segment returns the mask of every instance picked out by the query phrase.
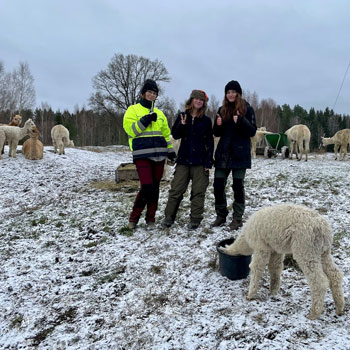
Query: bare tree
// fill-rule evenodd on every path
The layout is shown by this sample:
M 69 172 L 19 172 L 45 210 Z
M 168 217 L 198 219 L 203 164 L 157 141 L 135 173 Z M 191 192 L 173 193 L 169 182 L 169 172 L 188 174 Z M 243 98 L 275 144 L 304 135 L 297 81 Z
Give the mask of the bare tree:
M 158 82 L 170 82 L 170 77 L 167 70 L 161 61 L 157 60 L 152 61 L 149 59 L 141 56 L 131 55 L 115 54 L 105 70 L 101 70 L 92 80 L 93 88 L 97 91 L 89 97 L 89 105 L 96 111 L 101 112 L 106 111 L 111 114 L 125 110 L 131 105 L 136 103 L 143 83 L 147 79 L 152 79 Z
M 16 110 L 20 111 L 24 109 L 30 109 L 34 107 L 35 103 L 35 96 L 34 81 L 33 77 L 30 72 L 28 64 L 21 62 L 18 68 L 11 72 L 5 73 L 3 65 L 1 62 L 0 71 L 0 110 L 10 110 L 11 114 Z
M 17 101 L 17 109 L 20 111 L 24 109 L 30 109 L 35 106 L 35 102 L 36 96 L 34 86 L 34 79 L 30 71 L 28 63 L 24 62 L 20 62 L 18 69 L 14 73 L 15 84 Z
M 209 99 L 208 108 L 207 113 L 209 117 L 210 117 L 212 121 L 214 121 L 218 110 L 220 106 L 220 102 L 219 101 L 216 97 L 216 96 L 212 94 Z

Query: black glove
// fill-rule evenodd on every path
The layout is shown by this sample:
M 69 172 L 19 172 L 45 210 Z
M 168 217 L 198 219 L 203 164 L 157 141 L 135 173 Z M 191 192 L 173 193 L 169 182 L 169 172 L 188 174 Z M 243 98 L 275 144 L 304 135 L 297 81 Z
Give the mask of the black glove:
M 157 119 L 157 114 L 154 112 L 143 116 L 140 120 L 142 124 L 146 127 L 153 121 L 156 121 Z
M 173 150 L 172 152 L 168 153 L 168 159 L 173 162 L 176 160 L 176 154 Z
M 154 112 L 149 114 L 151 120 L 155 122 L 156 120 L 157 122 L 157 113 Z

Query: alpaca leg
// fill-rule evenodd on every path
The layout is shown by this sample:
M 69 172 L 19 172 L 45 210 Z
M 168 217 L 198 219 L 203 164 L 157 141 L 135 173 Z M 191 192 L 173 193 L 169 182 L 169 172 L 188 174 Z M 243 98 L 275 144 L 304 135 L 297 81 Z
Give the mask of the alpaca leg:
M 343 146 L 345 145 L 341 145 L 340 158 L 338 159 L 342 160 L 346 159 L 345 158 L 346 153 L 347 145 Z
M 19 141 L 14 140 L 13 139 L 11 143 L 12 147 L 12 157 L 15 158 L 16 158 L 16 153 L 18 142 Z
M 9 140 L 8 145 L 9 143 L 9 157 L 13 157 L 13 140 Z
M 334 146 L 335 160 L 337 160 L 338 156 L 338 151 L 340 147 L 340 145 L 339 144 L 335 144 Z
M 63 153 L 63 143 L 64 142 L 60 141 L 58 142 L 59 154 L 60 155 L 64 154 Z
M 257 293 L 259 286 L 259 281 L 261 280 L 262 276 L 267 264 L 268 264 L 270 257 L 270 252 L 262 251 L 254 251 L 252 258 L 252 261 L 249 266 L 251 272 L 250 273 L 250 280 L 249 291 L 247 297 L 248 301 L 249 300 L 256 298 Z
M 279 254 L 275 252 L 272 252 L 268 266 L 269 271 L 270 275 L 270 293 L 275 296 L 278 292 L 280 287 L 280 278 L 283 268 L 283 264 L 284 256 L 283 254 Z
M 57 143 L 54 141 L 53 140 L 54 153 L 57 153 Z
M 289 158 L 292 159 L 293 157 L 294 146 L 292 141 L 290 141 L 290 149 Z
M 343 291 L 342 284 L 343 274 L 339 269 L 334 262 L 330 252 L 327 252 L 322 255 L 322 261 L 321 259 L 323 270 L 325 273 L 329 280 L 330 286 L 335 304 L 336 310 L 337 315 L 342 315 L 344 312 L 344 304 L 345 304 Z
M 0 159 L 2 159 L 2 154 L 1 150 L 4 148 L 5 141 L 5 137 L 0 137 Z
M 299 147 L 299 155 L 298 159 L 299 161 L 302 160 L 303 156 L 304 149 L 303 145 L 303 141 L 299 144 L 298 149 Z
M 305 148 L 306 162 L 308 159 L 308 154 L 310 150 L 309 149 L 309 142 L 308 140 L 305 144 Z
M 323 271 L 322 265 L 320 259 L 316 259 L 319 257 L 312 257 L 312 260 L 307 260 L 301 255 L 293 254 L 294 258 L 303 272 L 306 278 L 310 288 L 311 292 L 311 296 L 312 304 L 310 312 L 308 316 L 311 320 L 317 319 L 321 315 L 323 311 L 324 300 L 327 288 L 328 288 L 328 281 L 327 277 Z

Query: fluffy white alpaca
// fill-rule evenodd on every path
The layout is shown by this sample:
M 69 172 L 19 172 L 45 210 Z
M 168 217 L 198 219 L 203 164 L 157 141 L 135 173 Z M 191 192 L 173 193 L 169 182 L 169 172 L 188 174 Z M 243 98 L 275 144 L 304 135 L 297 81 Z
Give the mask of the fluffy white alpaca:
M 306 161 L 308 160 L 309 146 L 311 135 L 311 133 L 309 129 L 306 125 L 298 124 L 300 125 L 295 125 L 286 131 L 285 134 L 287 135 L 290 145 L 290 149 L 289 158 L 292 159 L 293 155 L 295 149 L 296 156 L 298 160 L 301 160 L 304 152 L 306 157 Z M 300 157 L 299 157 L 298 153 L 298 149 L 299 149 Z M 305 146 L 304 148 L 304 144 L 305 142 Z
M 22 116 L 20 115 L 15 115 L 12 119 L 9 124 L 0 124 L 0 126 L 17 126 L 19 127 L 22 121 Z M 4 147 L 6 143 L 6 141 L 1 151 L 2 155 L 4 152 Z
M 57 153 L 57 147 L 59 150 L 59 155 L 65 154 L 64 146 L 65 147 L 74 147 L 74 144 L 72 140 L 70 140 L 69 136 L 69 132 L 67 128 L 62 125 L 55 125 L 51 130 L 51 136 L 54 148 L 54 153 Z
M 38 139 L 39 135 L 39 131 L 36 127 L 32 127 L 29 132 L 30 139 L 26 140 L 23 145 L 22 148 L 22 153 L 24 154 L 25 158 L 32 160 L 38 160 L 43 158 L 43 150 L 44 148 L 42 142 Z
M 350 129 L 344 129 L 339 131 L 336 134 L 330 138 L 328 138 L 322 137 L 322 142 L 323 146 L 334 144 L 335 160 L 337 160 L 338 156 L 338 151 L 340 155 L 338 160 L 344 160 L 346 156 L 348 144 L 350 144 Z
M 244 226 L 241 233 L 233 244 L 221 249 L 229 255 L 253 255 L 250 267 L 251 272 L 249 290 L 247 297 L 248 301 L 256 297 L 260 280 L 267 264 L 270 274 L 270 292 L 274 295 L 278 293 L 280 286 L 280 275 L 283 269 L 284 254 L 292 254 L 294 258 L 305 275 L 311 290 L 312 307 L 308 318 L 315 319 L 322 315 L 325 295 L 328 285 L 331 289 L 338 316 L 344 313 L 344 298 L 342 286 L 342 273 L 335 264 L 331 255 L 332 236 L 330 227 L 326 219 L 315 211 L 303 206 L 287 204 L 282 204 L 259 210 L 251 216 Z
M 20 140 L 26 136 L 29 132 L 31 127 L 36 125 L 34 123 L 31 119 L 28 119 L 25 124 L 23 128 L 22 128 L 15 126 L 0 126 L 0 149 L 1 151 L 5 143 L 5 141 L 8 141 L 9 145 L 9 157 L 11 157 L 16 158 L 16 154 L 17 146 Z M 0 154 L 0 159 L 2 159 L 1 152 Z

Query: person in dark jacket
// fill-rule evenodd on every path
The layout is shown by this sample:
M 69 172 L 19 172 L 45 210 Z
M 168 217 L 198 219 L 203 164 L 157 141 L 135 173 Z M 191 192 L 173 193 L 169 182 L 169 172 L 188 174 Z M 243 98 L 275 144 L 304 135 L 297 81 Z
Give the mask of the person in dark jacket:
M 220 138 L 215 154 L 214 194 L 215 196 L 215 208 L 217 216 L 212 226 L 220 226 L 225 223 L 228 213 L 225 189 L 228 176 L 232 171 L 234 199 L 233 204 L 233 219 L 230 225 L 231 230 L 235 230 L 242 226 L 242 218 L 245 208 L 245 202 L 244 181 L 246 170 L 251 167 L 250 138 L 254 136 L 256 132 L 256 126 L 254 110 L 242 97 L 242 90 L 240 85 L 237 81 L 231 80 L 225 87 L 225 95 L 222 106 L 219 109 L 214 123 L 213 130 L 214 135 Z
M 203 216 L 204 209 L 205 193 L 209 183 L 209 170 L 213 164 L 213 151 L 214 145 L 211 120 L 205 114 L 208 98 L 205 92 L 201 90 L 193 90 L 185 106 L 185 112 L 179 114 L 172 128 L 172 135 L 174 139 L 181 139 L 181 143 L 179 149 L 176 161 L 177 165 L 169 194 L 168 202 L 165 211 L 165 218 L 163 221 L 163 227 L 170 227 L 174 221 L 181 201 L 191 179 L 192 180 L 191 201 L 190 229 L 195 229 L 199 226 Z

